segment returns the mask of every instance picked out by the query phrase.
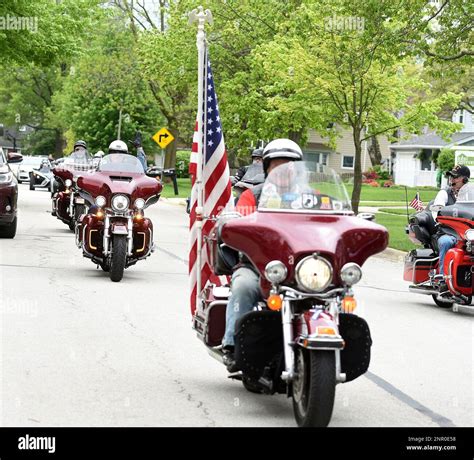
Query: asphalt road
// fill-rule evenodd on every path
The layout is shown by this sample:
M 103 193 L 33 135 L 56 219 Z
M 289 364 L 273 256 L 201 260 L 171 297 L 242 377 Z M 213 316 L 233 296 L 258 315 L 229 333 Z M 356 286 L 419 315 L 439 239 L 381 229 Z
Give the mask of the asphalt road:
M 295 426 L 290 399 L 284 397 L 249 394 L 240 383 L 227 379 L 225 368 L 209 356 L 192 331 L 188 302 L 187 253 L 187 217 L 183 207 L 163 201 L 147 212 L 154 222 L 157 251 L 148 259 L 126 270 L 123 282 L 113 283 L 76 249 L 73 235 L 65 225 L 51 216 L 49 193 L 41 191 L 30 192 L 26 185 L 20 185 L 18 234 L 14 240 L 0 240 L 0 395 L 0 425 L 5 426 Z M 368 321 L 373 335 L 372 361 L 369 373 L 353 382 L 338 386 L 331 426 L 474 426 L 474 315 L 438 309 L 429 297 L 407 293 L 407 283 L 402 282 L 402 262 L 376 256 L 365 265 L 363 279 L 357 290 L 360 311 Z

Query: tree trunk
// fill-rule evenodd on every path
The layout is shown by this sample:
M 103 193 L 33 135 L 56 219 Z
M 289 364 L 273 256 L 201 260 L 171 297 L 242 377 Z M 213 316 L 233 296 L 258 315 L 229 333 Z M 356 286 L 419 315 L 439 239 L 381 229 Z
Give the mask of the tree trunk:
M 353 210 L 355 214 L 357 214 L 360 200 L 362 181 L 361 154 L 362 149 L 361 146 L 361 141 L 360 137 L 361 131 L 359 128 L 353 127 L 353 138 L 355 150 L 354 167 L 354 179 L 353 190 L 351 200 Z
M 175 168 L 176 164 L 176 160 L 177 144 L 179 136 L 179 132 L 178 129 L 169 127 L 168 129 L 175 139 L 166 147 L 165 152 L 165 159 L 164 166 L 166 169 L 171 168 Z
M 300 145 L 301 140 L 302 136 L 302 132 L 301 130 L 299 131 L 290 131 L 288 134 L 289 139 L 295 142 L 299 145 Z
M 55 129 L 55 145 L 54 156 L 55 158 L 59 158 L 63 156 L 63 151 L 66 146 L 66 143 L 61 131 L 57 129 L 56 131 Z
M 370 138 L 370 144 L 368 148 L 368 153 L 373 167 L 382 163 L 382 156 L 380 148 L 380 145 L 376 136 L 374 136 Z

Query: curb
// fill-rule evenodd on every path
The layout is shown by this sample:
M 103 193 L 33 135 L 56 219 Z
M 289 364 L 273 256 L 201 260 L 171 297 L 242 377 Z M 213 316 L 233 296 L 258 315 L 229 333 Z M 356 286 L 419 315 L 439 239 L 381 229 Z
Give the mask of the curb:
M 381 259 L 388 260 L 396 262 L 403 262 L 407 253 L 406 251 L 397 250 L 392 248 L 387 248 L 382 252 L 373 256 Z

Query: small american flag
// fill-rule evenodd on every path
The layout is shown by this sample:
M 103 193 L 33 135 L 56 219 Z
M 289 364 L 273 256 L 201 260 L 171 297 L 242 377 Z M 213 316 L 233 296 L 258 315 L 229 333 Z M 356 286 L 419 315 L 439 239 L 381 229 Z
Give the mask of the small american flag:
M 420 211 L 424 210 L 425 207 L 419 196 L 419 192 L 417 192 L 415 198 L 411 201 L 410 206 L 418 211 Z
M 209 282 L 219 285 L 228 283 L 228 278 L 214 275 L 207 259 L 207 252 L 204 247 L 201 253 L 201 268 L 197 267 L 197 238 L 198 234 L 196 224 L 197 187 L 194 186 L 196 180 L 198 145 L 199 136 L 203 137 L 203 166 L 202 181 L 204 186 L 203 203 L 203 218 L 217 216 L 223 209 L 233 209 L 233 199 L 230 178 L 230 174 L 218 106 L 210 63 L 206 52 L 206 78 L 204 86 L 204 103 L 205 110 L 203 122 L 203 133 L 198 133 L 198 123 L 196 122 L 189 170 L 191 174 L 193 186 L 191 194 L 190 209 L 190 250 L 189 259 L 190 293 L 191 310 L 193 315 L 196 308 L 196 297 L 197 289 L 201 290 Z M 210 232 L 215 223 L 210 219 L 204 219 L 202 233 L 203 240 Z M 197 286 L 197 269 L 201 269 L 201 280 L 202 286 Z

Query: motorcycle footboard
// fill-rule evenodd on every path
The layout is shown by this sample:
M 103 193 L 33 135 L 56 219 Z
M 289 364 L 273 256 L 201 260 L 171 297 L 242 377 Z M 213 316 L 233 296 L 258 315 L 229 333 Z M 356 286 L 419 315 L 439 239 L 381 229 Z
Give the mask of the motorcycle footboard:
M 363 318 L 350 314 L 339 314 L 339 331 L 345 342 L 345 346 L 341 353 L 341 371 L 346 374 L 346 382 L 352 381 L 363 374 L 367 371 L 370 363 L 372 341 L 369 328 L 367 323 Z
M 281 313 L 277 311 L 252 311 L 243 316 L 237 323 L 236 327 L 234 356 L 237 364 L 244 375 L 257 380 L 265 373 L 266 367 L 274 370 L 274 379 L 278 373 L 278 365 L 283 352 L 283 338 Z

